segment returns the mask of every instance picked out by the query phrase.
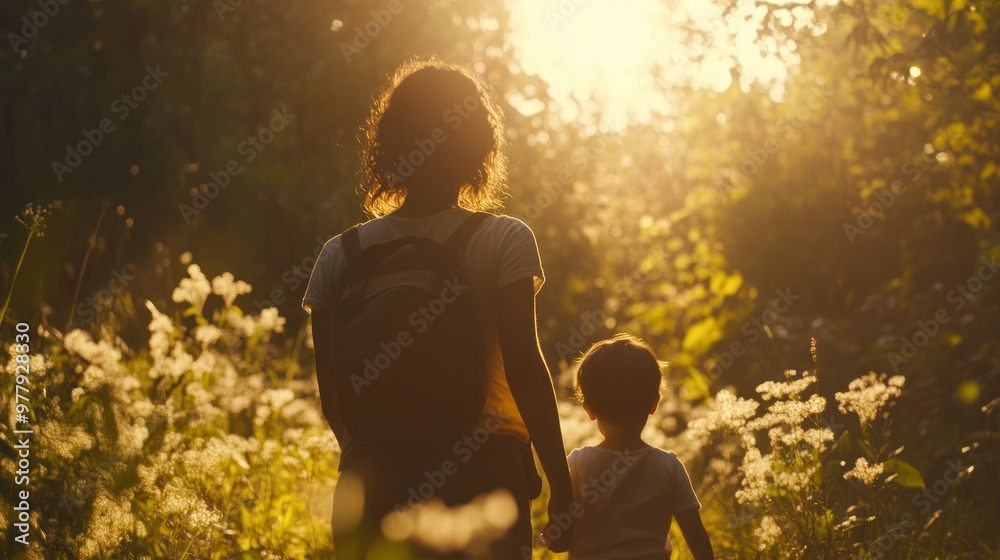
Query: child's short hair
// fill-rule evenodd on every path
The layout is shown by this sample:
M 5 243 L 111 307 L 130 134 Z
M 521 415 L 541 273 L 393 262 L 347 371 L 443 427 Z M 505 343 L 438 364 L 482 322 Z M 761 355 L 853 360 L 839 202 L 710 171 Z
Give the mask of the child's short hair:
M 407 193 L 406 178 L 435 173 L 434 184 L 447 183 L 451 186 L 460 186 L 459 205 L 470 210 L 493 211 L 502 209 L 506 185 L 506 158 L 504 154 L 503 114 L 500 108 L 491 101 L 489 88 L 479 76 L 463 67 L 436 59 L 415 59 L 399 65 L 388 84 L 375 95 L 367 121 L 362 129 L 364 146 L 361 152 L 360 191 L 365 197 L 364 208 L 371 217 L 384 216 L 402 205 Z
M 599 419 L 614 423 L 628 423 L 643 420 L 660 395 L 659 390 L 662 379 L 660 366 L 650 346 L 639 338 L 628 334 L 618 334 L 611 338 L 595 343 L 583 355 L 576 374 L 576 393 Z

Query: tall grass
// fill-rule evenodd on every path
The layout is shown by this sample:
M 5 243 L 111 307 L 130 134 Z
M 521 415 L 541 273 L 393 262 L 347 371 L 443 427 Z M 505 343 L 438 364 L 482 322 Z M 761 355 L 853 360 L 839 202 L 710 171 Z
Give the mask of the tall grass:
M 194 264 L 172 294 L 172 306 L 161 310 L 147 300 L 148 340 L 138 348 L 127 347 L 108 320 L 94 331 L 42 332 L 46 348 L 30 362 L 35 434 L 31 450 L 32 558 L 332 558 L 330 513 L 339 449 L 319 410 L 309 351 L 289 353 L 277 339 L 286 323 L 273 307 L 251 315 L 239 308 L 239 300 L 252 289 L 227 273 L 210 279 Z M 648 443 L 675 451 L 689 465 L 704 506 L 703 514 L 720 558 L 907 558 L 926 548 L 927 534 L 919 531 L 920 515 L 906 525 L 910 495 L 924 486 L 923 479 L 892 444 L 891 407 L 904 386 L 903 378 L 869 374 L 852 381 L 833 406 L 814 392 L 817 372 L 785 372 L 784 379 L 759 385 L 756 398 L 742 398 L 724 389 L 708 404 L 685 402 L 669 391 L 643 433 Z M 13 543 L 15 451 L 9 440 L 13 418 L 0 418 L 0 525 Z M 576 403 L 563 401 L 559 408 L 568 450 L 600 440 L 595 426 Z M 2 348 L 7 375 L 0 377 L 0 410 L 13 410 L 14 348 Z M 533 507 L 533 522 L 539 531 L 546 522 L 544 496 Z M 676 530 L 672 533 L 678 557 L 688 555 Z M 536 549 L 537 560 L 566 557 Z M 308 332 L 296 337 L 308 347 Z M 8 556 L 20 551 L 12 544 Z

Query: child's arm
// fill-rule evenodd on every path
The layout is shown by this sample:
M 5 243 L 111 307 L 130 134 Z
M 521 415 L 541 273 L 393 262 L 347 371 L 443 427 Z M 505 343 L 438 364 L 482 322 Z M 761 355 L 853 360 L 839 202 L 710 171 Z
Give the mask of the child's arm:
M 512 282 L 500 289 L 498 295 L 498 333 L 507 380 L 518 409 L 526 425 L 551 489 L 549 508 L 550 516 L 567 514 L 572 498 L 572 490 L 563 442 L 554 390 L 549 372 L 538 345 L 533 281 L 530 277 Z M 553 550 L 566 550 L 571 530 L 562 532 L 561 537 L 552 543 Z
M 714 560 L 714 553 L 708 536 L 701 519 L 700 514 L 698 509 L 691 509 L 686 511 L 678 513 L 675 517 L 686 542 L 695 560 Z

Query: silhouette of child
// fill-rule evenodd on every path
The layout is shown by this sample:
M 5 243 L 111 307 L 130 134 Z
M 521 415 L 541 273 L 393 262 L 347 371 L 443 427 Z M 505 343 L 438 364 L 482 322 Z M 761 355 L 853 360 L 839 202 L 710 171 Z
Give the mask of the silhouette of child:
M 668 535 L 672 519 L 676 519 L 683 535 L 696 560 L 714 559 L 713 550 L 699 513 L 700 506 L 685 468 L 675 454 L 647 445 L 640 436 L 648 416 L 656 410 L 660 398 L 661 370 L 651 347 L 633 335 L 621 334 L 593 345 L 582 358 L 576 378 L 577 391 L 591 420 L 596 420 L 604 439 L 600 444 L 576 449 L 568 457 L 574 500 L 568 514 L 572 521 L 572 542 L 569 552 L 569 560 L 669 560 L 672 550 Z

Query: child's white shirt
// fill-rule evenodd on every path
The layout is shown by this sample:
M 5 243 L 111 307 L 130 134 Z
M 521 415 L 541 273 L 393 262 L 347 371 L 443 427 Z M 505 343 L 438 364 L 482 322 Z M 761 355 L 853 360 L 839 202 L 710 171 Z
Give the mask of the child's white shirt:
M 674 453 L 651 447 L 635 451 L 613 451 L 593 446 L 575 449 L 567 458 L 573 484 L 574 502 L 582 508 L 574 508 L 578 517 L 574 523 L 573 544 L 569 554 L 569 560 L 669 560 L 672 548 L 668 535 L 672 519 L 676 514 L 701 508 L 684 466 Z

